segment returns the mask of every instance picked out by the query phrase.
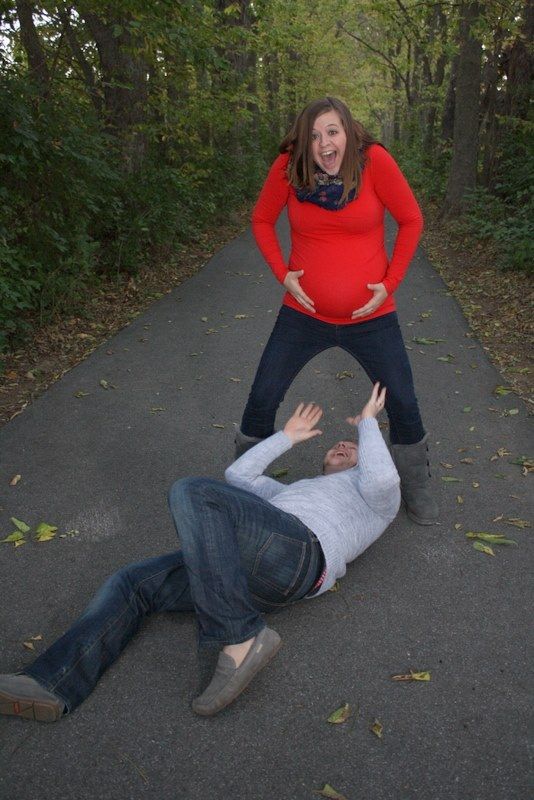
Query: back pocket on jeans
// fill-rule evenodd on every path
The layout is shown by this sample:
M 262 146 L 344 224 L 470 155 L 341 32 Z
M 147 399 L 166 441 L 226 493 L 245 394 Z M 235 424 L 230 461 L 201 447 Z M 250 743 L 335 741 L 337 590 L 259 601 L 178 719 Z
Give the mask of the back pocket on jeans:
M 253 581 L 264 586 L 266 590 L 273 590 L 283 596 L 289 595 L 299 585 L 302 570 L 305 560 L 307 543 L 278 533 L 272 533 L 258 553 L 255 560 L 251 575 Z M 262 595 L 259 584 L 255 589 L 257 594 Z

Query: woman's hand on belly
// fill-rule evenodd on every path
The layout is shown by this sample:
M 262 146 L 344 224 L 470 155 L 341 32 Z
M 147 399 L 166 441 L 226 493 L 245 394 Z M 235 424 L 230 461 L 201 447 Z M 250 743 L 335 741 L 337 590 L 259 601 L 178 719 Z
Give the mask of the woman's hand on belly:
M 300 285 L 299 279 L 304 274 L 304 270 L 290 271 L 287 274 L 283 284 L 288 291 L 297 301 L 300 304 L 310 312 L 315 313 L 314 301 L 306 294 Z
M 385 301 L 388 295 L 387 291 L 383 283 L 378 283 L 374 284 L 367 284 L 367 289 L 373 292 L 373 297 L 363 306 L 353 311 L 351 317 L 354 320 L 374 313 Z

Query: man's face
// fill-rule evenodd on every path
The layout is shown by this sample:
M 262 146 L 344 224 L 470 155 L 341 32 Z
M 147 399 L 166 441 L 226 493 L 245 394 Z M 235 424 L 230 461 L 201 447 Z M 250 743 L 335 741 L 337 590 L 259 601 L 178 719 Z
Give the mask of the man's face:
M 353 441 L 340 441 L 327 451 L 326 455 L 323 462 L 323 474 L 327 475 L 354 467 L 357 463 L 358 457 L 358 447 Z

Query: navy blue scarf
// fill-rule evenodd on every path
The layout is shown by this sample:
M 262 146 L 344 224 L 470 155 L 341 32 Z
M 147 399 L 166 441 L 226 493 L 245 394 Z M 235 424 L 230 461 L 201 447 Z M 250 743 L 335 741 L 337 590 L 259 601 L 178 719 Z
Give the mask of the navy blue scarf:
M 297 188 L 296 193 L 297 199 L 301 202 L 310 202 L 328 210 L 339 210 L 343 208 L 356 197 L 356 193 L 355 189 L 350 190 L 347 198 L 341 200 L 344 189 L 342 179 L 338 176 L 331 176 L 317 169 L 314 175 L 316 182 L 315 190 L 309 191 L 303 188 Z

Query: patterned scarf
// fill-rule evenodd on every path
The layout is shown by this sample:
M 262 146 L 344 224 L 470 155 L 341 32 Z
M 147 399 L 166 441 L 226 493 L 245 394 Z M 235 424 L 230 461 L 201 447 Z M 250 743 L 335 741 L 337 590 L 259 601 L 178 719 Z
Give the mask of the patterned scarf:
M 316 185 L 315 189 L 311 191 L 301 188 L 296 189 L 296 193 L 297 199 L 301 202 L 310 202 L 328 210 L 339 210 L 343 208 L 356 197 L 356 192 L 354 188 L 350 191 L 347 198 L 341 202 L 341 198 L 343 193 L 343 184 L 342 179 L 338 176 L 330 176 L 317 168 L 314 174 Z

